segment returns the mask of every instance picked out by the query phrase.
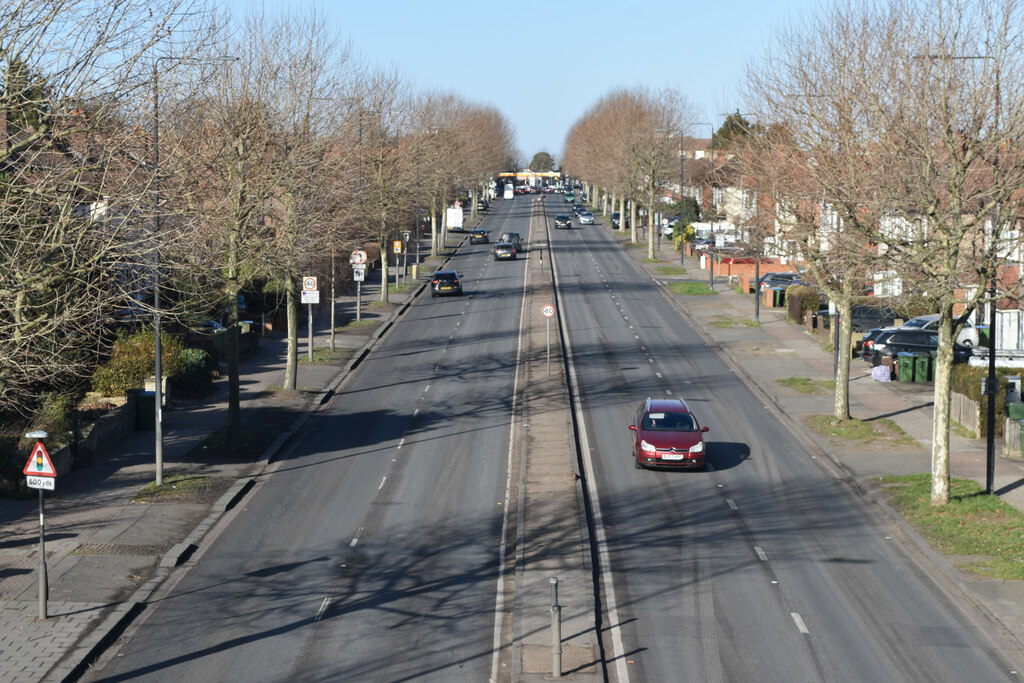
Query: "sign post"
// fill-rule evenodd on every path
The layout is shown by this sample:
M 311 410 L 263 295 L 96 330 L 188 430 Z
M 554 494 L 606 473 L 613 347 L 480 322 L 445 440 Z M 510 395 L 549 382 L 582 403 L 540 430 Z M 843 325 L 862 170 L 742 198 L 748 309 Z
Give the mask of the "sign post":
M 546 317 L 547 327 L 547 345 L 546 349 L 547 363 L 547 375 L 550 376 L 550 325 L 551 319 L 554 315 L 555 311 L 553 305 L 547 304 L 542 307 L 542 314 Z
M 36 431 L 25 434 L 26 438 L 37 440 L 29 459 L 22 471 L 27 477 L 26 482 L 28 486 L 39 490 L 39 559 L 38 582 L 39 620 L 47 620 L 48 583 L 45 556 L 45 530 L 43 490 L 55 490 L 56 471 L 42 440 L 47 438 L 48 434 L 44 431 Z
M 312 364 L 314 357 L 313 352 L 314 338 L 314 334 L 312 310 L 312 304 L 319 304 L 319 292 L 317 288 L 317 278 L 314 276 L 304 276 L 302 282 L 301 302 L 307 304 L 308 314 L 308 361 Z
M 364 277 L 367 258 L 366 252 L 360 248 L 356 248 L 350 255 L 350 263 L 353 267 L 353 271 L 354 279 L 357 284 L 356 317 L 358 323 L 361 319 L 361 288 Z

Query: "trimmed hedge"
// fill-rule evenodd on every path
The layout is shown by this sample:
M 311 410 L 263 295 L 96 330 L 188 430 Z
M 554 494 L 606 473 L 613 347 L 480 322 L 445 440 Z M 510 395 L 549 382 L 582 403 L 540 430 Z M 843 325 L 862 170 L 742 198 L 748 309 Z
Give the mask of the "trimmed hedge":
M 184 398 L 196 398 L 206 396 L 213 388 L 213 377 L 217 367 L 212 355 L 203 349 L 190 348 L 183 349 L 180 356 L 181 362 L 181 372 L 170 379 L 175 395 Z
M 952 367 L 951 382 L 951 390 L 978 402 L 983 424 L 986 419 L 988 407 L 987 401 L 988 397 L 982 394 L 982 379 L 988 377 L 988 367 L 973 367 L 966 364 L 957 364 Z M 1005 402 L 1005 382 L 1003 378 L 1007 376 L 1024 376 L 1024 369 L 1018 368 L 996 368 L 996 373 L 999 383 L 999 389 L 996 393 L 995 400 L 995 432 L 997 437 L 1002 435 L 1004 419 L 1006 415 Z
M 803 324 L 806 311 L 816 311 L 820 309 L 820 293 L 817 288 L 799 284 L 789 285 L 786 292 L 787 317 L 798 324 Z

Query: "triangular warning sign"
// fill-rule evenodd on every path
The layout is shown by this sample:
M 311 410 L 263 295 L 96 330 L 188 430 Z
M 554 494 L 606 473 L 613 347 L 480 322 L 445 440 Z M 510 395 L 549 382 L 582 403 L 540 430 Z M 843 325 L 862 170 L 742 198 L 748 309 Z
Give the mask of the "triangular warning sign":
M 44 445 L 41 441 L 37 441 L 32 453 L 27 463 L 24 468 L 23 473 L 27 475 L 49 477 L 56 477 L 56 471 L 48 453 Z

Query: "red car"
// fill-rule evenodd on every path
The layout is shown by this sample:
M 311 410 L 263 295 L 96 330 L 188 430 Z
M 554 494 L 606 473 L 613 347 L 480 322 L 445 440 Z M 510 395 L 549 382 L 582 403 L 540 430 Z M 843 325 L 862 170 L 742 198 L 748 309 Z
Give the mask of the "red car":
M 633 423 L 628 428 L 634 432 L 633 447 L 634 464 L 637 469 L 654 466 L 704 468 L 706 449 L 702 434 L 710 430 L 706 427 L 702 427 L 682 399 L 656 399 L 648 398 L 637 408 Z

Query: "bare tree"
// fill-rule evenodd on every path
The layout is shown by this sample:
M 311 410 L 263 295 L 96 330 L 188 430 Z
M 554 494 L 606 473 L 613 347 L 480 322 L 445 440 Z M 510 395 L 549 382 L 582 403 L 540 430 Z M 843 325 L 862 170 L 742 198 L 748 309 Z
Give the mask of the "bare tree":
M 197 54 L 205 16 L 190 1 L 120 2 L 96 21 L 95 4 L 78 0 L 24 0 L 0 17 L 0 65 L 3 89 L 0 101 L 0 263 L 0 413 L 32 411 L 42 390 L 68 388 L 83 381 L 102 353 L 108 320 L 143 290 L 151 264 L 149 188 L 152 178 L 147 130 L 150 118 L 151 60 L 162 49 L 183 56 Z
M 932 455 L 932 503 L 949 502 L 949 402 L 954 333 L 958 326 L 953 315 L 955 305 L 971 310 L 985 297 L 984 282 L 993 279 L 996 260 L 1018 237 L 1016 193 L 1024 184 L 1019 152 L 1024 134 L 1024 102 L 1021 79 L 1022 15 L 1017 0 L 943 1 L 891 0 L 874 6 L 837 6 L 780 38 L 781 50 L 771 53 L 762 66 L 752 70 L 748 80 L 750 99 L 763 121 L 778 122 L 791 136 L 794 144 L 772 150 L 801 170 L 786 173 L 792 180 L 804 175 L 803 187 L 821 193 L 817 215 L 799 209 L 817 199 L 793 188 L 787 193 L 789 206 L 780 212 L 780 223 L 804 228 L 803 248 L 816 277 L 846 314 L 860 280 L 870 273 L 887 270 L 894 285 L 931 301 L 941 314 L 935 389 L 935 410 Z M 837 416 L 848 411 L 837 388 Z M 848 349 L 848 325 L 843 325 L 841 345 Z

